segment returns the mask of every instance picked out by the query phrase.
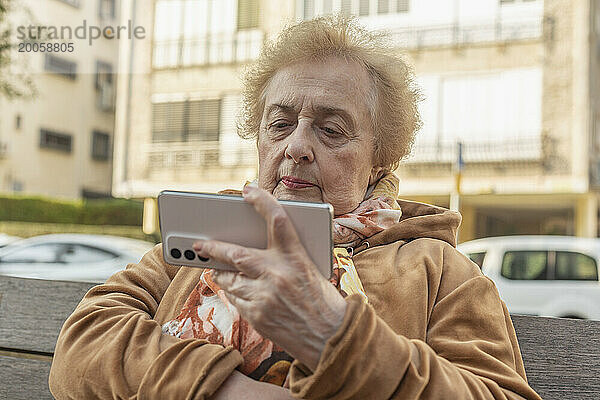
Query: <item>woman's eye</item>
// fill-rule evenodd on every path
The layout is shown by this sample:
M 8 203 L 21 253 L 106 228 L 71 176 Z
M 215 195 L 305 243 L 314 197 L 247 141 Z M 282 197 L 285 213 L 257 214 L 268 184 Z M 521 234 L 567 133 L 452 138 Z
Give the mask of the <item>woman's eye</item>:
M 339 132 L 329 127 L 324 127 L 321 129 L 327 133 L 327 134 L 332 135 L 338 135 L 339 133 Z
M 273 126 L 278 129 L 282 129 L 287 127 L 291 125 L 285 122 L 277 122 L 279 123 L 275 123 Z

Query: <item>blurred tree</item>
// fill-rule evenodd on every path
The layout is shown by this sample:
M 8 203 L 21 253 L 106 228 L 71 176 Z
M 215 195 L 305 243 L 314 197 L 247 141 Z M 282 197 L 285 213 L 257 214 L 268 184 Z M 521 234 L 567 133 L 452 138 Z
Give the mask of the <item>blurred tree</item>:
M 14 0 L 0 0 L 0 97 L 4 97 L 9 99 L 16 98 L 30 98 L 35 96 L 37 92 L 32 79 L 25 71 L 21 71 L 17 74 L 11 73 L 11 50 L 18 45 L 12 41 L 12 28 L 8 16 L 9 12 L 13 10 L 14 4 Z

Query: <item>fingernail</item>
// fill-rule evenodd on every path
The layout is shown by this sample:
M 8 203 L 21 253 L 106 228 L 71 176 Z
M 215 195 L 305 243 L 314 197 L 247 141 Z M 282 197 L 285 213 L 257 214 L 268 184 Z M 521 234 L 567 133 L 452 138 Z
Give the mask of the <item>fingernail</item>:
M 195 242 L 192 246 L 194 250 L 199 251 L 202 249 L 203 242 L 202 241 L 199 241 Z
M 246 199 L 253 199 L 256 197 L 257 193 L 254 188 L 250 190 L 243 193 L 243 197 Z

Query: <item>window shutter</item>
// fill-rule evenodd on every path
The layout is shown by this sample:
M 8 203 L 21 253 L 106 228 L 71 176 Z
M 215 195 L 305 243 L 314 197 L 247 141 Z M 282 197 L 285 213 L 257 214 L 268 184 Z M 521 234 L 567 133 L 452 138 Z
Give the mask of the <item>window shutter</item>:
M 187 136 L 188 140 L 214 141 L 215 142 L 219 141 L 220 100 L 208 100 L 190 101 L 189 106 L 187 124 Z
M 304 20 L 308 20 L 313 18 L 315 14 L 315 1 L 313 0 L 304 0 L 304 4 L 303 11 L 304 12 L 303 16 Z
M 361 16 L 365 16 L 369 15 L 370 9 L 370 1 L 368 0 L 360 0 L 359 7 L 359 15 Z
M 389 13 L 389 0 L 378 0 L 378 14 L 385 14 Z
M 239 30 L 259 28 L 259 15 L 258 0 L 238 0 L 238 10 L 237 29 Z
M 409 10 L 409 0 L 397 0 L 397 12 L 400 13 L 408 12 Z
M 348 16 L 351 15 L 352 11 L 352 1 L 350 0 L 342 0 L 341 7 L 341 14 Z
M 177 141 L 183 141 L 185 106 L 185 102 L 169 102 L 167 103 L 155 103 L 152 107 L 152 136 L 154 142 Z
M 152 134 L 153 142 L 174 142 L 197 141 L 211 141 L 218 142 L 220 132 L 219 128 L 220 116 L 220 99 L 214 100 L 199 100 L 179 102 L 154 103 L 152 107 Z

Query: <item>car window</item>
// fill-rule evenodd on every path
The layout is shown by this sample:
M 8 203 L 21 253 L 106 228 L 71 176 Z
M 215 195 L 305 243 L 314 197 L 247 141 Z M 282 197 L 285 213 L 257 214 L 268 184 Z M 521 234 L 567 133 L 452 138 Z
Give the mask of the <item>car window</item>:
M 547 271 L 548 269 L 547 264 L 548 257 L 546 251 L 509 251 L 504 254 L 501 271 L 501 275 L 506 278 L 514 280 L 548 280 Z
M 476 253 L 472 253 L 468 254 L 468 257 L 481 268 L 482 268 L 483 263 L 486 253 L 487 252 L 478 252 Z
M 66 247 L 64 252 L 59 255 L 60 262 L 71 264 L 81 264 L 99 262 L 115 258 L 117 255 L 108 251 L 94 247 L 76 244 L 71 244 Z
M 596 261 L 591 257 L 581 253 L 573 252 L 566 252 L 560 251 L 556 253 L 556 262 L 555 275 L 557 280 L 583 280 L 598 281 L 598 271 Z
M 46 244 L 39 244 L 22 247 L 2 257 L 1 261 L 4 263 L 56 263 L 58 255 L 63 249 L 65 245 L 53 243 L 48 243 Z

